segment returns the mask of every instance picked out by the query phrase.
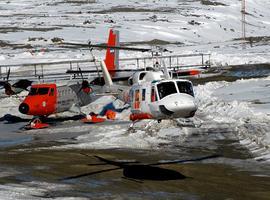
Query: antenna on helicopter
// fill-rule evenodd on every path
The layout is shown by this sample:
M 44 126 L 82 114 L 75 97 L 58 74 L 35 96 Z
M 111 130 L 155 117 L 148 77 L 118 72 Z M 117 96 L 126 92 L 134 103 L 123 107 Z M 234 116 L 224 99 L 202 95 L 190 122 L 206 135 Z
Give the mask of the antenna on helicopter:
M 170 77 L 170 76 L 166 67 L 164 59 L 161 60 L 160 58 L 162 57 L 164 52 L 168 52 L 172 53 L 172 51 L 170 51 L 167 49 L 160 46 L 153 46 L 151 51 L 152 55 L 153 65 L 154 69 L 159 71 L 160 70 L 164 70 L 165 76 L 165 77 L 169 79 Z M 163 68 L 162 66 L 163 64 Z
M 98 64 L 96 62 L 97 60 L 93 53 L 93 47 L 90 47 L 89 45 L 89 50 L 95 65 L 95 67 L 96 67 L 99 79 L 100 80 L 101 80 L 101 76 L 98 68 Z M 89 41 L 88 44 L 91 44 L 91 41 Z

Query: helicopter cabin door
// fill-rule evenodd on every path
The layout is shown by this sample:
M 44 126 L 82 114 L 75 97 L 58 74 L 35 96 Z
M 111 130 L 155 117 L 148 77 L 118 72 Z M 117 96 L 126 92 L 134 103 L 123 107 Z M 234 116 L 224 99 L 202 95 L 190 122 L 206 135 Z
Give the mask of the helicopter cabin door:
M 55 111 L 56 107 L 56 91 L 57 93 L 56 89 L 56 85 L 55 84 L 51 84 L 53 85 L 50 85 L 49 92 L 47 96 L 47 111 L 48 115 L 54 113 L 56 110 Z
M 133 108 L 135 110 L 140 110 L 141 106 L 141 101 L 140 103 L 141 99 L 140 90 L 138 89 L 136 89 L 134 93 L 134 97 Z

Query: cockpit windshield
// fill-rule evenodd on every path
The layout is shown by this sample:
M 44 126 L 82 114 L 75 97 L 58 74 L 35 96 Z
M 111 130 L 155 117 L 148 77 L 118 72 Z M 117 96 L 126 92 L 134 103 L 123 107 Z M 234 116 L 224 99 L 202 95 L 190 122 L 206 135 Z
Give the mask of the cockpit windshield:
M 190 82 L 184 81 L 177 81 L 177 83 L 178 89 L 180 93 L 184 93 L 188 94 L 192 96 L 194 96 L 192 84 Z
M 158 93 L 160 98 L 161 99 L 167 96 L 172 94 L 177 93 L 177 90 L 174 82 L 173 81 L 171 82 L 164 82 L 157 84 Z
M 49 88 L 47 87 L 43 87 L 45 88 L 31 88 L 29 94 L 30 96 L 39 95 L 44 95 L 48 94 L 49 90 Z

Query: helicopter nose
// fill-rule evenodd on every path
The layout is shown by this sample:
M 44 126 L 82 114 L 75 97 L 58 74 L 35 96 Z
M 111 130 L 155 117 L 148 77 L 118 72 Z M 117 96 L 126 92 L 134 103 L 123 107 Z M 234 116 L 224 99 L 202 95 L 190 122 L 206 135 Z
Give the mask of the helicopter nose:
M 172 109 L 175 113 L 176 117 L 177 116 L 186 117 L 184 118 L 192 117 L 194 116 L 196 111 L 197 111 L 197 106 L 194 101 L 188 101 L 182 104 L 183 105 L 178 105 L 178 106 L 174 108 L 176 109 Z
M 29 105 L 25 103 L 21 103 L 23 104 L 20 104 L 19 109 L 19 111 L 23 114 L 27 114 L 29 111 Z
M 176 95 L 172 95 L 165 99 L 165 97 L 162 103 L 159 107 L 160 111 L 164 114 L 168 116 L 181 117 L 185 117 L 183 118 L 195 116 L 194 115 L 197 109 L 197 106 L 195 102 L 193 97 L 183 94 L 174 94 Z

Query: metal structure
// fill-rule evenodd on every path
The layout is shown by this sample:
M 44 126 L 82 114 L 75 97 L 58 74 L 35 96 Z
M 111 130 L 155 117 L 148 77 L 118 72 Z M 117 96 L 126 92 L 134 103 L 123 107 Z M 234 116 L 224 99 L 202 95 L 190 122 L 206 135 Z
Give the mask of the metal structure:
M 97 67 L 94 59 L 86 59 L 80 60 L 71 60 L 48 62 L 27 63 L 15 64 L 4 64 L 0 65 L 0 78 L 4 80 L 9 69 L 11 69 L 10 80 L 16 80 L 21 78 L 43 82 L 55 82 L 59 80 L 66 80 L 80 78 L 80 74 L 65 73 L 68 71 L 75 71 L 77 70 L 88 71 L 89 74 L 88 79 L 90 75 L 91 76 L 97 77 L 99 72 L 102 72 Z M 120 64 L 120 68 L 124 71 L 141 70 L 145 69 L 148 67 L 152 67 L 156 64 L 161 64 L 164 59 L 166 66 L 170 69 L 175 70 L 179 70 L 185 68 L 206 68 L 210 67 L 210 54 L 190 54 L 180 55 L 175 55 L 153 56 L 146 57 L 132 58 L 124 58 L 119 60 Z
M 89 63 L 93 63 L 93 59 L 88 59 L 80 60 L 76 59 L 78 60 L 70 60 L 41 62 L 26 63 L 14 64 L 4 64 L 0 65 L 0 78 L 4 79 L 9 69 L 11 69 L 11 73 L 10 76 L 11 80 L 15 80 L 24 77 L 22 78 L 33 80 L 45 81 L 43 80 L 54 82 L 52 81 L 61 80 L 68 80 L 71 76 L 65 73 L 67 69 L 74 69 L 74 68 L 78 69 L 84 67 L 89 67 Z

